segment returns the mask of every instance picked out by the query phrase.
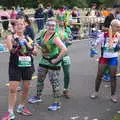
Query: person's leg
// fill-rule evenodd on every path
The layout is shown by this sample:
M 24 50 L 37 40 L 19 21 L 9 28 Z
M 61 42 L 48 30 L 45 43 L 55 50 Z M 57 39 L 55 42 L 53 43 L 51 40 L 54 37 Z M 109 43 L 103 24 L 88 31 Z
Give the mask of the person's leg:
M 49 107 L 47 108 L 50 110 L 54 110 L 52 111 L 60 109 L 60 94 L 61 96 L 60 91 L 60 81 L 59 77 L 60 73 L 60 70 L 49 70 L 48 74 L 49 72 L 49 79 L 52 86 L 53 92 L 53 104 Z
M 37 86 L 37 95 L 39 98 L 42 94 L 42 92 L 44 88 L 44 81 L 46 77 L 48 70 L 46 68 L 40 67 L 38 69 L 38 73 Z
M 8 102 L 8 111 L 2 118 L 2 120 L 8 120 L 15 119 L 14 109 L 16 102 L 16 98 L 17 94 L 16 96 L 17 92 L 17 87 L 19 83 L 19 81 L 12 81 L 12 79 L 9 83 L 9 89 Z
M 110 58 L 109 61 L 110 74 L 111 82 L 111 100 L 116 103 L 118 101 L 116 95 L 115 96 L 116 88 L 116 75 L 117 71 L 118 59 L 117 57 L 113 58 Z
M 64 74 L 64 89 L 68 89 L 70 80 L 70 64 L 66 65 L 62 65 Z
M 94 91 L 90 97 L 93 99 L 95 99 L 97 97 L 98 93 L 101 83 L 104 72 L 105 67 L 106 69 L 107 64 L 98 64 L 98 69 L 97 76 L 95 82 L 95 93 Z
M 20 95 L 20 102 L 17 108 L 17 112 L 25 115 L 32 115 L 32 113 L 25 107 L 26 101 L 28 94 L 29 87 L 30 85 L 30 81 L 32 78 L 32 76 L 33 72 L 32 67 L 30 68 L 21 68 L 22 78 L 22 84 L 23 88 Z
M 37 89 L 37 95 L 30 98 L 29 98 L 28 102 L 31 103 L 41 102 L 42 101 L 40 97 L 42 94 L 42 93 L 44 86 L 44 81 L 46 77 L 47 71 L 49 71 L 45 68 L 41 67 L 38 68 L 38 73 L 37 78 L 38 76 L 37 81 L 37 87 L 36 85 Z
M 17 89 L 19 82 L 20 81 L 10 81 L 9 84 L 9 90 L 8 103 L 9 107 L 8 105 L 8 110 L 9 112 L 13 112 L 15 104 L 16 104 L 16 101 Z
M 111 85 L 111 96 L 115 95 L 116 89 L 116 76 L 117 70 L 117 66 L 110 66 L 110 71 Z
M 66 65 L 62 65 L 64 74 L 64 87 L 63 94 L 65 97 L 66 98 L 70 98 L 69 92 L 69 88 L 70 78 L 70 64 Z
M 8 119 L 13 118 L 15 118 L 14 111 L 13 113 L 16 102 L 17 90 L 17 88 L 20 80 L 21 74 L 21 73 L 17 67 L 10 65 L 9 66 L 9 82 L 10 80 L 9 84 L 9 88 L 8 103 L 8 110 L 10 117 L 9 115 L 10 118 Z
M 101 84 L 102 79 L 104 72 L 105 69 L 107 65 L 105 64 L 99 64 L 98 66 L 98 70 L 96 79 L 95 84 L 95 92 L 98 92 Z
M 25 80 L 23 81 L 22 82 L 23 88 L 20 95 L 20 104 L 24 106 L 26 103 L 26 101 L 27 97 L 30 84 L 30 80 Z
M 28 116 L 33 114 L 28 110 L 30 109 L 27 109 L 26 105 L 25 107 L 27 96 L 28 96 L 28 92 L 30 84 L 30 80 L 24 80 L 23 83 L 23 88 L 20 95 L 20 102 L 17 108 L 17 113 L 18 113 Z

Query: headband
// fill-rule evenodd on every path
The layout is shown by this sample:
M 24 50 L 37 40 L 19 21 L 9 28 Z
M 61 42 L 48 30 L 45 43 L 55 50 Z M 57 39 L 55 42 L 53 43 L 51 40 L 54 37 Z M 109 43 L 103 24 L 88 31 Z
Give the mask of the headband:
M 50 25 L 56 25 L 56 22 L 54 21 L 48 21 L 47 24 Z

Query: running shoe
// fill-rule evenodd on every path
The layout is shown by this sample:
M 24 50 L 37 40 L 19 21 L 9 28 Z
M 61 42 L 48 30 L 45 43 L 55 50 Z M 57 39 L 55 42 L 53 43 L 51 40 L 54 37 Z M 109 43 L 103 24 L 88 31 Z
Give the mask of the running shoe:
M 3 116 L 0 120 L 14 120 L 15 118 L 15 114 L 14 113 L 10 113 L 8 112 L 4 115 L 6 116 Z
M 64 90 L 63 92 L 63 96 L 67 99 L 70 99 L 70 95 L 68 90 Z
M 51 104 L 48 108 L 48 110 L 53 111 L 59 110 L 61 108 L 60 103 L 55 103 Z
M 98 96 L 98 92 L 93 92 L 90 96 L 91 99 L 96 99 Z
M 42 99 L 41 98 L 37 96 L 34 96 L 30 98 L 29 97 L 28 102 L 33 104 L 38 102 L 42 102 Z
M 18 105 L 17 112 L 17 113 L 24 114 L 22 115 L 29 116 L 33 114 L 25 107 L 19 107 Z
M 113 103 L 117 103 L 118 102 L 118 98 L 114 95 L 111 96 L 111 100 Z

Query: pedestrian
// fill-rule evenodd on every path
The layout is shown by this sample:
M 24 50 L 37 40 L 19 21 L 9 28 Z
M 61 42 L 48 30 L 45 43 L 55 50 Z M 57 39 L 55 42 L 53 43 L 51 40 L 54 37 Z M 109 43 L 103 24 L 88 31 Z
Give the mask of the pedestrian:
M 116 19 L 112 20 L 112 21 L 110 25 L 112 27 L 110 27 L 111 29 L 108 34 L 107 35 L 105 34 L 101 35 L 101 37 L 99 37 L 96 41 L 95 45 L 98 45 L 96 44 L 101 43 L 102 47 L 101 48 L 101 57 L 99 59 L 98 66 L 98 70 L 96 79 L 95 84 L 95 92 L 92 93 L 90 97 L 93 99 L 97 98 L 98 94 L 102 79 L 102 77 L 104 73 L 104 68 L 105 70 L 106 66 L 108 66 L 110 70 L 110 75 L 111 81 L 110 79 L 111 85 L 111 98 L 112 102 L 116 102 L 115 103 L 118 101 L 116 95 L 115 96 L 116 90 L 116 77 L 118 62 L 118 55 L 120 39 L 120 32 L 119 34 L 120 28 L 120 21 Z M 112 38 L 111 39 L 111 34 L 112 34 Z M 110 31 L 112 31 L 112 33 L 111 33 Z
M 68 99 L 70 98 L 69 90 L 70 76 L 70 67 L 71 63 L 70 56 L 69 57 L 68 53 L 63 57 L 62 62 L 62 66 L 64 74 L 64 78 L 63 82 L 64 80 L 64 85 L 63 96 Z M 69 27 L 67 27 L 65 23 L 65 19 L 62 18 L 64 17 L 59 17 L 58 22 L 56 29 L 57 32 L 60 38 L 66 46 L 68 48 L 71 44 L 71 40 L 70 42 L 69 38 L 71 34 L 71 31 Z
M 25 28 L 24 33 L 25 37 L 30 37 L 30 38 L 33 42 L 34 40 L 35 35 L 34 30 L 31 24 L 31 22 L 28 16 L 26 14 L 24 18 L 25 24 Z M 19 85 L 17 91 L 18 89 L 18 92 L 22 90 L 23 89 L 22 80 Z
M 28 16 L 26 14 L 24 20 L 25 18 L 25 25 L 26 25 L 24 33 L 25 36 L 29 36 L 33 41 L 35 37 L 35 33 L 34 30 L 32 26 L 32 24 Z
M 35 12 L 35 16 L 34 14 L 35 17 L 38 30 L 38 32 L 44 28 L 44 19 L 45 15 L 44 10 L 45 10 L 43 5 L 41 3 L 40 5 L 39 3 L 38 8 Z
M 59 109 L 60 109 L 60 95 L 61 97 L 60 88 L 60 82 L 59 78 L 61 65 L 61 61 L 64 55 L 66 54 L 67 50 L 67 49 L 55 31 L 56 25 L 56 21 L 54 19 L 50 19 L 47 24 L 47 30 L 43 30 L 40 35 L 40 37 L 37 41 L 41 48 L 42 56 L 39 63 L 38 73 L 37 90 L 37 95 L 32 97 L 28 100 L 30 103 L 34 103 L 39 102 L 41 101 L 41 97 L 44 86 L 44 81 L 46 77 L 46 76 L 48 72 L 50 82 L 52 86 L 53 92 L 53 102 L 48 108 L 48 110 L 55 111 Z
M 30 44 L 29 43 L 29 39 L 31 42 L 31 38 L 27 39 L 24 34 L 25 24 L 23 19 L 17 19 L 15 23 L 15 33 L 11 35 L 7 36 L 5 40 L 8 48 L 10 52 L 9 65 L 8 71 L 9 77 L 9 88 L 8 105 L 8 111 L 2 119 L 3 120 L 8 120 L 15 119 L 14 109 L 16 102 L 17 92 L 17 88 L 19 84 L 19 83 L 22 79 L 23 86 L 23 90 L 21 95 L 20 96 L 20 102 L 17 108 L 17 112 L 24 115 L 32 115 L 32 113 L 27 109 L 25 105 L 26 105 L 26 101 L 28 93 L 30 83 L 31 77 L 32 79 L 33 69 L 33 54 L 36 53 L 35 47 Z
M 4 7 L 2 13 L 1 11 L 0 15 L 2 22 L 3 29 L 4 31 L 8 31 L 9 25 L 9 20 L 8 20 L 10 17 L 9 12 L 8 14 L 7 8 Z
M 12 6 L 12 10 L 10 14 L 10 19 L 12 27 L 12 28 L 11 32 L 14 33 L 14 27 L 17 15 L 17 13 L 14 6 L 13 8 Z

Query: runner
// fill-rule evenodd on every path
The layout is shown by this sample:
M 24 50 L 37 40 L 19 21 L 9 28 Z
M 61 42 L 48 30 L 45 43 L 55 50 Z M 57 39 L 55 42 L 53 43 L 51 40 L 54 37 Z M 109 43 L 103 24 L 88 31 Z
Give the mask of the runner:
M 116 95 L 115 96 L 116 88 L 116 77 L 118 62 L 118 50 L 119 50 L 118 46 L 120 41 L 119 42 L 120 34 L 118 33 L 120 30 L 120 21 L 116 19 L 112 20 L 111 24 L 111 28 L 112 32 L 107 35 L 105 34 L 96 40 L 96 44 L 100 43 L 102 44 L 102 48 L 101 52 L 102 54 L 100 58 L 99 59 L 98 67 L 98 71 L 95 83 L 95 91 L 90 97 L 93 99 L 97 98 L 99 89 L 101 84 L 103 73 L 104 75 L 104 70 L 106 67 L 108 65 L 110 69 L 111 87 L 111 100 L 116 103 L 118 101 Z M 111 38 L 110 40 L 109 34 L 110 34 L 110 37 L 112 33 L 112 40 Z
M 70 66 L 71 62 L 70 58 L 68 54 L 67 54 L 63 57 L 62 62 L 62 66 L 64 74 L 64 85 L 63 96 L 68 99 L 70 98 L 69 91 L 70 76 Z M 68 27 L 66 27 L 65 22 L 63 17 L 59 17 L 58 24 L 56 28 L 56 32 L 57 32 L 60 38 L 66 46 L 67 48 L 70 44 L 71 46 L 71 41 L 69 39 L 71 32 L 70 28 Z
M 60 82 L 59 77 L 61 65 L 61 61 L 63 57 L 66 53 L 67 52 L 67 48 L 65 46 L 59 38 L 56 32 L 55 33 L 56 22 L 52 19 L 48 21 L 48 29 L 42 31 L 39 39 L 38 40 L 38 44 L 40 45 L 42 53 L 42 56 L 40 60 L 38 71 L 37 91 L 37 96 L 35 96 L 31 97 L 28 101 L 31 103 L 41 102 L 41 97 L 44 85 L 44 81 L 47 74 L 48 72 L 50 82 L 51 82 L 52 87 L 53 91 L 53 105 L 52 103 L 50 107 L 48 107 L 48 110 L 54 111 L 60 109 Z
M 25 24 L 23 19 L 17 19 L 15 23 L 15 34 L 11 35 L 6 37 L 6 41 L 5 39 L 8 48 L 10 52 L 9 65 L 9 88 L 8 105 L 8 111 L 2 119 L 3 120 L 8 120 L 15 119 L 14 108 L 16 103 L 17 89 L 18 86 L 20 81 L 23 80 L 23 90 L 21 96 L 20 102 L 17 108 L 17 112 L 24 115 L 32 115 L 32 113 L 25 107 L 26 101 L 26 100 L 28 93 L 30 81 L 32 77 L 33 71 L 33 59 L 32 54 L 35 53 L 36 53 L 36 51 L 32 45 L 30 45 L 28 41 L 32 39 L 27 39 L 24 35 Z

